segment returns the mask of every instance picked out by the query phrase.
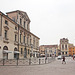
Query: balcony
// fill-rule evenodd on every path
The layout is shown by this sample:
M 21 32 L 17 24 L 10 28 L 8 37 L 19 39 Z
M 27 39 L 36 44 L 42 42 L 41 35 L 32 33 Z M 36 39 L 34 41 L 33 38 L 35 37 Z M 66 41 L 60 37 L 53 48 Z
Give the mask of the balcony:
M 14 41 L 14 44 L 17 45 L 18 45 L 18 41 Z
M 8 25 L 6 25 L 3 27 L 7 30 L 9 30 L 9 29 Z
M 18 30 L 16 30 L 13 32 L 18 34 Z
M 9 39 L 7 38 L 3 38 L 3 42 L 5 43 L 9 43 Z

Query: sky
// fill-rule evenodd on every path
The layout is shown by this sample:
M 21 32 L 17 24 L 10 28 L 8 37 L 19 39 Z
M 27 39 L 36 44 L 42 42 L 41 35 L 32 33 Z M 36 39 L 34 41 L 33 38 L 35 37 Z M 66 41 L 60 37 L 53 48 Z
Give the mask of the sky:
M 60 40 L 60 39 L 64 38 L 68 38 L 69 42 L 70 43 L 71 43 L 75 44 L 75 0 L 0 0 L 0 11 L 2 11 L 4 13 L 12 11 L 19 10 L 27 12 L 28 15 L 31 21 L 30 26 L 30 28 L 31 32 L 40 38 L 40 43 L 38 44 L 43 45 L 48 45 L 59 44 Z

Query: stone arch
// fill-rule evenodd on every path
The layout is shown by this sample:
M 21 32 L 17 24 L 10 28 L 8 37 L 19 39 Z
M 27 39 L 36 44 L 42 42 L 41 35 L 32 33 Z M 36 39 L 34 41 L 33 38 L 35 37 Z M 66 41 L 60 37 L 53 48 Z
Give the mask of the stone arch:
M 3 52 L 3 57 L 4 59 L 8 59 L 8 53 L 7 52 Z M 3 50 L 8 50 L 8 48 L 9 47 L 5 46 L 4 45 Z
M 14 51 L 17 51 L 17 48 L 15 46 Z
M 15 52 L 19 50 L 15 47 L 14 50 L 14 60 L 15 59 L 19 58 L 19 54 L 17 53 L 15 53 Z
M 4 45 L 3 50 L 8 50 L 8 48 L 9 47 L 5 46 Z

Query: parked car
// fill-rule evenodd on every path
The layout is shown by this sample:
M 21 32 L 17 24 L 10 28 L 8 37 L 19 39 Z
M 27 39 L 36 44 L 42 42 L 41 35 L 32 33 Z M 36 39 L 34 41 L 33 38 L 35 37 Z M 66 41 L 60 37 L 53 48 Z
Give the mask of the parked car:
M 58 59 L 62 59 L 62 56 L 60 55 L 56 58 Z

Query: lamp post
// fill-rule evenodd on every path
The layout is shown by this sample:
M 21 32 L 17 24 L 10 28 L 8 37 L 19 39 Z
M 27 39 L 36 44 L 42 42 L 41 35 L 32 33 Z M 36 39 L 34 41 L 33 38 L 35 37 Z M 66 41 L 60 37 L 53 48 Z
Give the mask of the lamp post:
M 31 56 L 33 59 L 33 45 L 31 43 Z
M 19 50 L 19 23 L 18 25 L 18 52 Z M 17 59 L 19 59 L 19 54 L 17 54 Z
M 47 60 L 47 50 L 45 48 L 45 57 Z
M 25 42 L 25 47 L 24 54 L 24 58 L 28 57 L 27 56 L 26 44 Z

